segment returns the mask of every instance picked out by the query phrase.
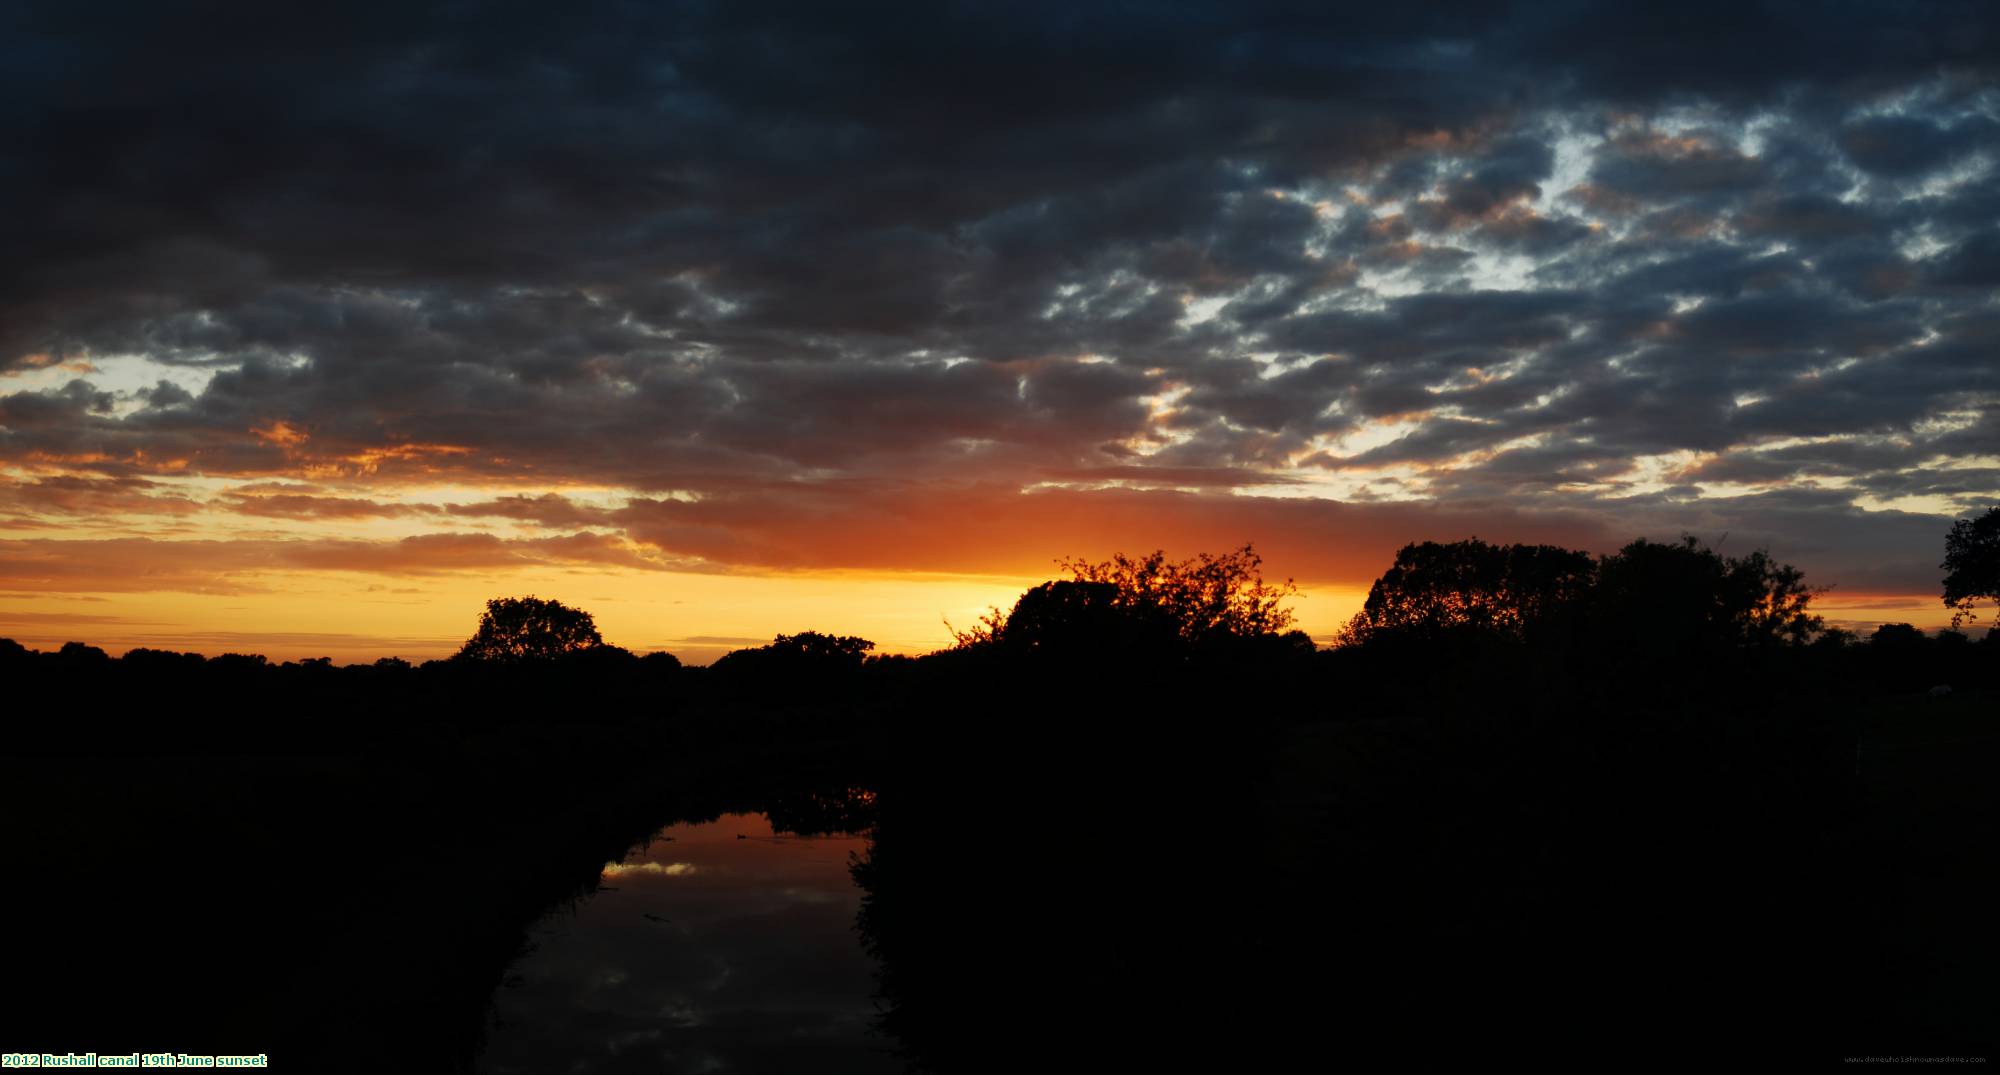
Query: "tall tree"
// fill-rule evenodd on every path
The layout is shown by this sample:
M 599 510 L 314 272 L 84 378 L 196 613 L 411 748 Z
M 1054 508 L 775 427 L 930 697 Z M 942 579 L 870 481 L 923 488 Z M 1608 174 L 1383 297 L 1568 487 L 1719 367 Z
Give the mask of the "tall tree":
M 1946 538 L 1946 557 L 1940 567 L 1948 573 L 1943 582 L 1943 603 L 1953 610 L 1952 626 L 1957 627 L 1966 620 L 1977 620 L 1976 603 L 1983 599 L 2000 603 L 2000 507 L 1993 507 L 1977 518 L 1957 520 Z

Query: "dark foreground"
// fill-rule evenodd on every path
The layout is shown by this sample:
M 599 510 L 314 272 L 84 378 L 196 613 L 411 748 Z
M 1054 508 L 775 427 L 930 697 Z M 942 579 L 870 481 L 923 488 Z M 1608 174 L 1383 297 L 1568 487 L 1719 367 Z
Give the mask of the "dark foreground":
M 914 1066 L 946 1072 L 1187 1064 L 1257 1071 L 1304 1050 L 1335 1060 L 1524 1056 L 1588 1064 L 1603 1051 L 1647 1060 L 1717 1055 L 1834 1062 L 1860 1055 L 1987 1056 L 2000 1003 L 1995 769 L 2000 749 L 1991 690 L 1941 698 L 1787 657 L 1635 693 L 1610 680 L 1554 685 L 1520 659 L 1467 655 L 1452 676 L 1426 676 L 1395 654 L 1315 654 L 1275 645 L 1172 661 L 955 653 L 924 659 L 684 670 L 626 662 L 570 662 L 539 669 L 224 667 L 21 657 L 10 663 L 5 828 L 11 1051 L 265 1053 L 277 1070 L 476 1070 L 492 997 L 542 912 L 597 885 L 603 865 L 664 824 L 763 811 L 784 831 L 867 830 L 858 938 L 877 960 L 882 1042 Z

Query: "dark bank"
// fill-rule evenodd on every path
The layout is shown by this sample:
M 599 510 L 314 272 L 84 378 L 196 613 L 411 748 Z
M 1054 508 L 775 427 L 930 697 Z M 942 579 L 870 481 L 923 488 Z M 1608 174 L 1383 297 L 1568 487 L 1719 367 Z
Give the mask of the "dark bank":
M 1885 627 L 1864 640 L 1823 628 L 1803 577 L 1760 553 L 1730 558 L 1691 540 L 1634 543 L 1609 556 L 1474 541 L 1406 546 L 1333 650 L 1289 630 L 1285 587 L 1264 582 L 1254 553 L 1077 563 L 929 657 L 876 657 L 865 640 L 799 633 L 699 669 L 602 645 L 586 615 L 553 602 L 497 601 L 460 658 L 421 665 L 272 664 L 257 658 L 0 647 L 8 699 L 5 819 L 13 964 L 32 985 L 9 1012 L 23 1048 L 268 1053 L 274 1069 L 347 1070 L 383 1059 L 453 1071 L 496 1070 L 524 1034 L 546 1056 L 567 1013 L 516 1004 L 553 908 L 589 908 L 608 871 L 648 840 L 750 814 L 767 817 L 770 836 L 853 834 L 851 943 L 868 959 L 869 1046 L 788 1052 L 777 1008 L 700 1009 L 702 993 L 618 1052 L 577 1044 L 581 1070 L 1008 1070 L 1172 1063 L 1254 1071 L 1286 1062 L 1533 1055 L 1580 1063 L 1603 1049 L 1660 1060 L 1716 1054 L 1829 1062 L 1846 1055 L 1984 1055 L 1996 1008 L 1994 894 L 1996 640 Z

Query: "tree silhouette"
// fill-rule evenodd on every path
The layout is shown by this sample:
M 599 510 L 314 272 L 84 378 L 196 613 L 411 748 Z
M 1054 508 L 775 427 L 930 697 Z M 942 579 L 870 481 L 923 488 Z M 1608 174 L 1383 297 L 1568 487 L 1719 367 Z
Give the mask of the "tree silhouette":
M 1403 546 L 1389 570 L 1372 585 L 1366 603 L 1343 631 L 1343 643 L 1365 642 L 1389 633 L 1430 638 L 1444 632 L 1471 632 L 1520 640 L 1554 616 L 1589 595 L 1596 567 L 1587 553 L 1544 545 L 1493 545 L 1475 538 L 1446 544 L 1430 542 Z
M 1991 600 L 2000 605 L 2000 507 L 1994 507 L 1975 519 L 1963 519 L 1955 522 L 1946 539 L 1946 557 L 1940 567 L 1949 573 L 1943 581 L 1943 603 L 1953 610 L 1952 626 L 1956 627 L 1965 621 L 1978 619 L 1975 606 L 1980 599 Z
M 1155 640 L 1163 644 L 1192 644 L 1280 635 L 1290 627 L 1294 615 L 1281 604 L 1298 591 L 1290 580 L 1274 585 L 1261 578 L 1261 559 L 1248 544 L 1225 555 L 1203 553 L 1172 563 L 1161 550 L 1137 559 L 1121 554 L 1096 564 L 1076 557 L 1057 561 L 1073 579 L 1046 583 L 1025 593 L 1009 614 L 994 609 L 969 631 L 953 631 L 960 648 L 1002 644 L 1032 648 L 1060 647 L 1069 643 Z
M 1691 535 L 1674 544 L 1638 540 L 1594 561 L 1587 553 L 1546 546 L 1495 546 L 1476 540 L 1405 545 L 1390 570 L 1374 583 L 1363 609 L 1344 629 L 1341 644 L 1411 645 L 1414 651 L 1461 659 L 1496 643 L 1546 655 L 1577 654 L 1589 663 L 1607 659 L 1665 667 L 1718 657 L 1726 653 L 1774 650 L 1810 642 L 1825 626 L 1810 604 L 1823 588 L 1808 586 L 1798 568 L 1776 562 L 1762 549 L 1737 557 L 1724 557 Z
M 1776 562 L 1762 548 L 1740 557 L 1725 558 L 1690 534 L 1677 543 L 1633 542 L 1599 561 L 1593 604 L 1596 613 L 1592 634 L 1602 642 L 1679 651 L 1685 648 L 1758 648 L 1807 642 L 1824 626 L 1821 618 L 1810 611 L 1811 601 L 1826 588 L 1807 585 L 1799 568 Z
M 605 645 L 589 613 L 554 602 L 531 597 L 490 599 L 476 632 L 454 656 L 461 660 L 503 663 L 553 659 L 568 654 L 597 648 Z
M 1033 651 L 1098 654 L 1160 652 L 1173 649 L 1181 640 L 1175 621 L 1155 606 L 1122 600 L 1118 585 L 1108 582 L 1065 580 L 1044 583 L 1025 592 L 1008 614 L 988 616 L 983 632 L 960 636 L 962 643 L 995 644 L 1009 651 Z
M 862 668 L 875 644 L 872 640 L 851 636 L 836 636 L 813 631 L 806 631 L 790 635 L 778 634 L 769 645 L 732 651 L 715 661 L 711 668 L 721 674 L 787 678 L 850 674 Z
M 869 651 L 875 649 L 875 643 L 868 639 L 851 636 L 836 636 L 813 631 L 806 631 L 792 635 L 778 634 L 767 648 L 771 651 L 793 655 L 802 659 L 824 661 L 835 664 L 858 666 L 863 663 Z

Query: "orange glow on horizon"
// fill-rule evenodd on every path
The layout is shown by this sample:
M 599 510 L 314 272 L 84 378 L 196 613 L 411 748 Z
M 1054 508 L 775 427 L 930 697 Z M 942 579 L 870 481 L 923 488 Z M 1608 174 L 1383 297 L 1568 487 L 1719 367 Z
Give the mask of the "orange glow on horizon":
M 1361 606 L 1368 587 L 1405 543 L 1479 538 L 1609 552 L 1635 537 L 1598 518 L 1408 501 L 1349 502 L 1319 497 L 1047 485 L 1028 490 L 1002 483 L 834 482 L 815 484 L 748 483 L 738 492 L 689 495 L 586 484 L 530 486 L 477 475 L 464 447 L 410 443 L 318 458 L 328 467 L 403 471 L 389 476 L 351 469 L 315 482 L 298 481 L 310 432 L 276 421 L 260 432 L 290 456 L 281 482 L 256 474 L 122 474 L 112 467 L 47 476 L 24 468 L 0 473 L 0 635 L 43 650 L 78 640 L 117 653 L 139 646 L 206 653 L 259 652 L 277 661 L 326 655 L 344 663 L 396 656 L 417 661 L 451 654 L 471 633 L 486 599 L 532 593 L 590 611 L 608 641 L 638 652 L 666 650 L 695 665 L 783 633 L 812 630 L 871 638 L 883 654 L 922 654 L 946 647 L 990 607 L 1009 608 L 1025 589 L 1063 574 L 1057 560 L 1164 551 L 1172 559 L 1254 545 L 1269 581 L 1297 580 L 1296 625 L 1324 645 Z M 1942 628 L 1949 615 L 1934 595 L 1835 589 L 1814 604 L 1830 624 L 1865 633 L 1884 621 Z M 1842 580 L 1802 563 L 1813 584 Z M 417 474 L 437 460 L 447 480 Z
M 487 598 L 533 593 L 591 611 L 607 642 L 641 653 L 665 649 L 690 664 L 707 664 L 729 650 L 766 643 L 776 634 L 812 630 L 870 638 L 880 653 L 917 655 L 948 647 L 954 641 L 947 626 L 966 629 L 991 607 L 1009 608 L 1024 590 L 1059 574 L 1053 568 L 1040 579 L 847 572 L 748 575 L 546 569 L 491 575 L 379 580 L 306 572 L 269 577 L 261 590 L 207 594 L 170 592 L 6 594 L 0 597 L 0 635 L 41 650 L 78 640 L 119 654 L 135 646 L 205 653 L 256 652 L 278 661 L 330 655 L 339 663 L 365 663 L 387 655 L 417 661 L 451 655 L 471 634 Z M 1296 625 L 1324 644 L 1358 608 L 1366 591 L 1350 587 L 1302 588 Z
M 277 662 L 326 655 L 341 663 L 364 663 L 392 655 L 415 661 L 448 656 L 470 635 L 486 599 L 532 593 L 591 611 L 607 642 L 641 653 L 665 649 L 690 664 L 707 664 L 729 650 L 763 644 L 776 634 L 812 630 L 870 638 L 884 654 L 923 654 L 952 645 L 947 623 L 964 630 L 990 607 L 1008 608 L 1025 589 L 1060 574 L 1052 568 L 1039 578 L 860 572 L 738 574 L 551 568 L 385 580 L 338 572 L 292 572 L 262 577 L 262 589 L 229 592 L 9 593 L 0 596 L 0 635 L 41 650 L 80 640 L 118 654 L 139 646 L 217 655 L 224 652 L 261 653 Z M 1829 625 L 1865 635 L 1880 623 L 1907 622 L 1930 631 L 1949 625 L 1949 613 L 1932 595 L 1843 593 L 1814 603 Z M 1365 600 L 1366 584 L 1300 584 L 1295 626 L 1326 645 Z

